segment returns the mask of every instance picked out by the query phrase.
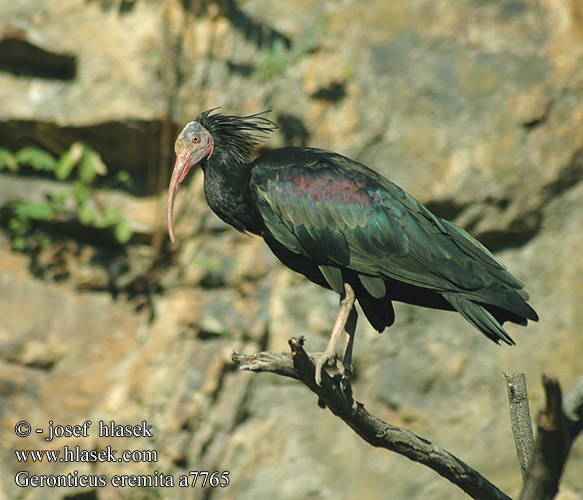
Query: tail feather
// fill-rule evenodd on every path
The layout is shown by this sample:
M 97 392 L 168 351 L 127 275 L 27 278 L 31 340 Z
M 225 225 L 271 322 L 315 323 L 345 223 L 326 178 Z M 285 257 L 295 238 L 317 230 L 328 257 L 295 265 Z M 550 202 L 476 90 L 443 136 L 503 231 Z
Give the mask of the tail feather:
M 515 343 L 502 326 L 501 324 L 485 306 L 463 297 L 453 294 L 443 294 L 444 298 L 468 321 L 489 338 L 498 344 L 501 341 L 509 345 L 515 345 Z
M 395 322 L 395 315 L 392 303 L 389 299 L 385 298 L 381 299 L 376 299 L 371 296 L 367 296 L 361 293 L 362 294 L 357 294 L 358 301 L 365 315 L 372 326 L 381 334 L 386 327 L 390 327 Z

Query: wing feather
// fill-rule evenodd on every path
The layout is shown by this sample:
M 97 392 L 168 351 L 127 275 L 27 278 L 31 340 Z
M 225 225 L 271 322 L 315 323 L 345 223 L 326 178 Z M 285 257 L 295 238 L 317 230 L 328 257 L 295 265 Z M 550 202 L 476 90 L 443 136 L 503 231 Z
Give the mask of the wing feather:
M 420 203 L 394 184 L 365 166 L 340 155 L 319 150 L 294 148 L 293 152 L 285 149 L 266 154 L 252 169 L 251 185 L 256 195 L 258 210 L 270 235 L 290 251 L 314 260 L 321 266 L 340 266 L 366 277 L 361 283 L 374 298 L 381 294 L 381 289 L 376 280 L 393 279 L 445 294 L 450 292 L 463 293 L 464 300 L 483 302 L 508 308 L 508 300 L 518 313 L 534 320 L 537 314 L 523 301 L 527 296 L 521 285 L 490 252 L 460 228 L 435 216 Z M 477 310 L 472 313 L 474 322 L 484 327 L 491 321 L 488 316 Z M 461 301 L 451 303 L 457 310 L 462 308 Z M 303 155 L 294 161 L 287 156 Z

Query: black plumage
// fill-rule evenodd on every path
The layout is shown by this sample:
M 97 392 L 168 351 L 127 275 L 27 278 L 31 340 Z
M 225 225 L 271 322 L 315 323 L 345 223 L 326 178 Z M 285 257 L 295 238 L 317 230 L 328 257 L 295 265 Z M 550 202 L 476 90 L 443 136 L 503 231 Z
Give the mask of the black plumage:
M 204 188 L 208 204 L 219 217 L 238 230 L 262 236 L 272 251 L 285 265 L 316 283 L 344 295 L 348 283 L 371 325 L 380 332 L 394 321 L 393 300 L 438 309 L 455 310 L 493 341 L 514 344 L 502 325 L 506 320 L 526 326 L 528 319 L 537 321 L 537 313 L 527 304 L 528 296 L 523 287 L 488 250 L 459 227 L 434 215 L 420 203 L 393 183 L 364 165 L 336 153 L 314 148 L 282 148 L 267 153 L 248 163 L 248 158 L 259 142 L 277 126 L 260 114 L 245 117 L 227 116 L 210 111 L 204 112 L 185 127 L 176 142 L 177 159 L 169 191 L 167 213 L 170 234 L 173 241 L 172 208 L 177 189 L 192 166 L 199 162 L 204 172 Z

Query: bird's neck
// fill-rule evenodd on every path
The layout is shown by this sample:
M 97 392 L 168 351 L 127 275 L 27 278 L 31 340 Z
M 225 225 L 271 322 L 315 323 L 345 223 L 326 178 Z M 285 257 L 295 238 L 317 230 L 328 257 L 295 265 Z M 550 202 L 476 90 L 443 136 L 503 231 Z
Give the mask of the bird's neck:
M 259 234 L 260 230 L 254 202 L 251 198 L 249 187 L 250 169 L 249 164 L 230 161 L 225 159 L 219 154 L 214 154 L 203 164 L 204 176 L 204 190 L 208 205 L 218 217 L 239 231 Z

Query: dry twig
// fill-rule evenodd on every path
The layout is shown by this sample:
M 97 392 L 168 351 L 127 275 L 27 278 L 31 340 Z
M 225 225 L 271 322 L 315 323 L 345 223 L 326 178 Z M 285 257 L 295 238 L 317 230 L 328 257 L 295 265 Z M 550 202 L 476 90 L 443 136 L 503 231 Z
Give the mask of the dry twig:
M 511 420 L 511 426 L 515 442 L 517 455 L 522 474 L 523 482 L 526 481 L 528 468 L 531 461 L 534 448 L 534 439 L 529 409 L 526 381 L 525 373 L 510 374 L 502 373 L 506 377 Z

